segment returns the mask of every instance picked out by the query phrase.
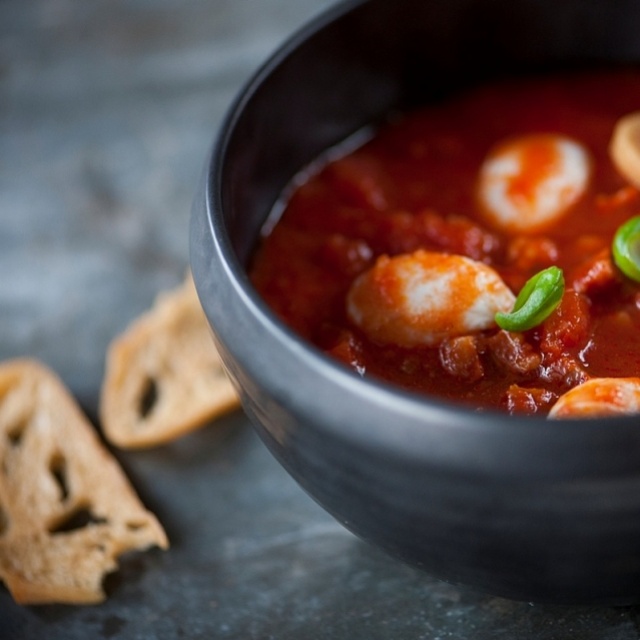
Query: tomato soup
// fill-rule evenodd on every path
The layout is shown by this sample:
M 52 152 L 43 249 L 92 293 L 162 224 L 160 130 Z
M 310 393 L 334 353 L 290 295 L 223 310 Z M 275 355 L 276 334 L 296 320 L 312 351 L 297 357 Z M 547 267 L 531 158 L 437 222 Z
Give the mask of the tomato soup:
M 481 409 L 492 408 L 519 414 L 548 413 L 563 394 L 593 379 L 640 377 L 640 283 L 622 273 L 611 254 L 612 239 L 622 224 L 640 213 L 640 193 L 612 160 L 610 147 L 614 128 L 621 117 L 640 109 L 640 73 L 633 69 L 567 73 L 498 82 L 468 90 L 444 102 L 393 116 L 353 151 L 330 155 L 299 176 L 287 193 L 282 213 L 266 230 L 252 260 L 251 275 L 255 287 L 280 318 L 303 337 L 365 378 L 381 379 L 403 388 Z M 559 302 L 535 327 L 504 329 L 495 322 L 496 312 L 510 314 L 519 292 L 532 277 L 551 266 L 562 270 L 564 285 Z

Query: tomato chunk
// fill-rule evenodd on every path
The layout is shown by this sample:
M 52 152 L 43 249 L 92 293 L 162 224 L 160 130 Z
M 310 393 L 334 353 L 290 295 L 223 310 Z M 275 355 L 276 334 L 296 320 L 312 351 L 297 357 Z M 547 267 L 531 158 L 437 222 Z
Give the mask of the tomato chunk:
M 561 355 L 569 353 L 586 344 L 589 337 L 590 316 L 589 311 L 589 300 L 582 294 L 574 290 L 567 290 L 559 306 L 544 322 L 541 329 L 540 348 L 548 359 L 557 360 Z

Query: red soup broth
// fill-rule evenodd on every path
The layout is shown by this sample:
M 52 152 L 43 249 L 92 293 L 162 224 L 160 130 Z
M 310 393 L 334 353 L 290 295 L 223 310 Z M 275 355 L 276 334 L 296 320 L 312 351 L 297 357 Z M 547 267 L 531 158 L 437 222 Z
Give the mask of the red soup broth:
M 277 315 L 296 332 L 364 377 L 381 379 L 416 392 L 482 408 L 498 408 L 514 413 L 547 413 L 560 395 L 589 378 L 640 376 L 640 286 L 622 275 L 612 261 L 610 247 L 614 233 L 623 222 L 640 212 L 640 194 L 615 169 L 608 150 L 614 126 L 619 117 L 640 109 L 640 71 L 629 69 L 561 74 L 498 82 L 463 92 L 444 102 L 392 117 L 359 147 L 317 163 L 294 181 L 277 221 L 266 227 L 251 264 L 252 283 Z M 561 304 L 541 325 L 520 333 L 507 333 L 496 326 L 473 333 L 468 340 L 413 347 L 376 343 L 350 321 L 344 300 L 353 281 L 382 255 L 395 256 L 420 249 L 467 256 L 492 267 L 516 295 L 528 278 L 551 264 L 563 268 L 566 286 Z M 589 152 L 591 174 L 585 191 L 560 219 L 535 232 L 504 231 L 486 222 L 477 199 L 479 167 L 494 147 L 515 137 L 542 133 L 561 134 L 577 141 Z M 544 158 L 529 158 L 532 181 L 544 167 Z M 527 193 L 527 178 L 509 187 Z

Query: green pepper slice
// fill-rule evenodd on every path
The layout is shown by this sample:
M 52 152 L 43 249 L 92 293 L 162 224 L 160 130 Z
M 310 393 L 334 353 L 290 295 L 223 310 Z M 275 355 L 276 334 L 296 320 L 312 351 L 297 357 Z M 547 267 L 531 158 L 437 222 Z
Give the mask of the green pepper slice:
M 515 300 L 513 309 L 510 313 L 498 312 L 495 316 L 495 320 L 499 327 L 508 331 L 520 332 L 528 330 L 542 323 L 558 306 L 563 296 L 565 286 L 563 270 L 556 266 L 551 266 L 539 272 L 527 281 Z
M 640 282 L 640 215 L 630 219 L 621 225 L 614 236 L 612 247 L 612 252 L 614 261 L 618 268 L 628 277 L 636 282 Z

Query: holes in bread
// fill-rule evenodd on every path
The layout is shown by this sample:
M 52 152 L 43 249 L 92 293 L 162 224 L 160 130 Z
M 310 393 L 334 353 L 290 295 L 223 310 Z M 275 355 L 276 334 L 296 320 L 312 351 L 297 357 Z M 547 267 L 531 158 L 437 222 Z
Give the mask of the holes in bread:
M 18 452 L 28 425 L 28 419 L 22 419 L 11 424 L 10 422 L 4 434 L 8 446 L 5 448 L 5 454 L 2 458 L 0 464 L 0 473 L 5 476 L 9 476 L 9 471 L 10 463 L 9 458 L 11 458 L 14 452 Z
M 128 530 L 132 532 L 136 532 L 144 529 L 147 525 L 147 521 L 136 521 L 132 520 L 126 522 L 126 526 Z
M 142 419 L 146 418 L 153 410 L 157 403 L 159 394 L 157 382 L 154 378 L 148 377 L 145 381 L 140 399 L 138 410 Z
M 9 517 L 6 511 L 0 503 L 0 538 L 5 534 L 9 527 Z
M 52 535 L 71 532 L 93 525 L 106 524 L 107 520 L 94 514 L 89 506 L 85 505 L 80 505 L 54 524 L 49 530 Z
M 62 454 L 58 452 L 51 457 L 49 464 L 49 470 L 59 489 L 61 501 L 65 501 L 69 494 L 69 487 L 67 475 L 67 465 L 66 460 Z
M 27 421 L 25 420 L 16 423 L 9 428 L 6 433 L 7 437 L 9 443 L 12 448 L 17 448 L 21 444 L 27 425 Z

